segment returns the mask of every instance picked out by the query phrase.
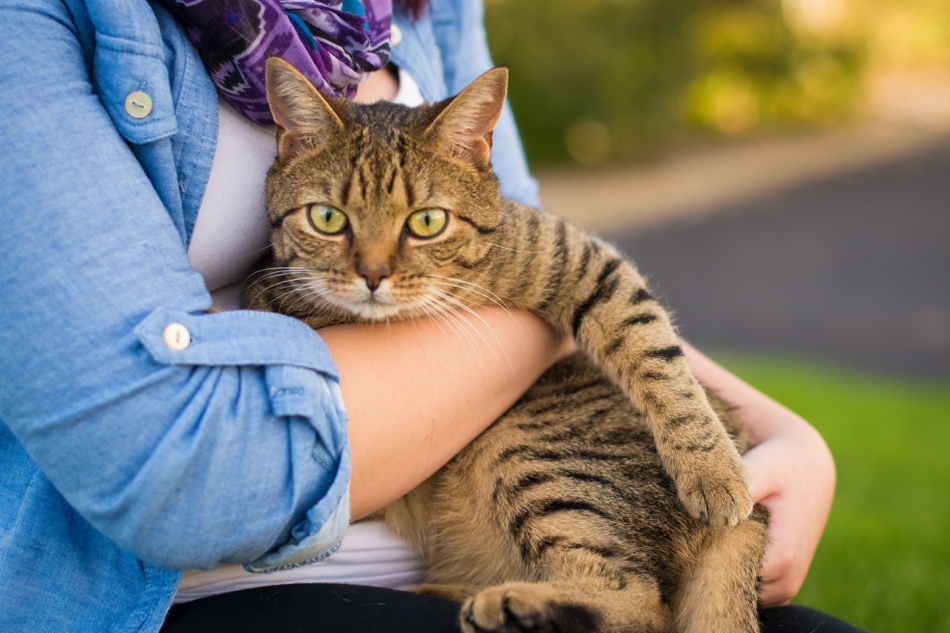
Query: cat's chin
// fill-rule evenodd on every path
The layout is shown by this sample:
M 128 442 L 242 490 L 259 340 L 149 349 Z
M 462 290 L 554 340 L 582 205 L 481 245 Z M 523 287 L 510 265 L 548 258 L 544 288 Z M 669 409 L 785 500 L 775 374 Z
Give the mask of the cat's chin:
M 383 321 L 395 319 L 404 313 L 404 306 L 390 303 L 384 303 L 377 301 L 365 301 L 357 303 L 352 303 L 345 306 L 346 309 L 357 316 L 361 319 L 369 321 Z

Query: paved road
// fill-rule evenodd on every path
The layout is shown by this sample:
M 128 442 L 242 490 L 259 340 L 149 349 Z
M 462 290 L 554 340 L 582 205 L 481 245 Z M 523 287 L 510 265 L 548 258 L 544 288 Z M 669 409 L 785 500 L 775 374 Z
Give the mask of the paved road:
M 891 162 L 720 209 L 696 223 L 608 234 L 650 276 L 652 285 L 674 309 L 683 335 L 701 348 L 793 354 L 875 372 L 916 377 L 950 377 L 950 140 L 929 150 Z

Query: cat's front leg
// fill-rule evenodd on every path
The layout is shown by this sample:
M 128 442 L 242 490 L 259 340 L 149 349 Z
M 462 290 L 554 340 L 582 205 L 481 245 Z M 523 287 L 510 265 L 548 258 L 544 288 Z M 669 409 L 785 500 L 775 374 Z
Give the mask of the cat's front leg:
M 678 407 L 681 412 L 666 414 L 647 413 L 647 420 L 653 430 L 657 448 L 665 469 L 676 484 L 679 498 L 690 515 L 715 526 L 722 525 L 734 526 L 750 515 L 753 506 L 750 493 L 750 482 L 746 468 L 734 444 L 713 412 L 705 407 L 685 411 Z
M 518 253 L 530 253 L 530 257 L 521 256 L 522 265 L 552 271 L 545 283 L 538 283 L 530 301 L 521 291 L 508 294 L 513 304 L 537 312 L 564 333 L 573 335 L 584 352 L 618 385 L 645 414 L 666 471 L 674 481 L 688 514 L 714 525 L 735 525 L 750 514 L 752 507 L 747 471 L 736 449 L 698 382 L 692 375 L 668 313 L 646 288 L 645 281 L 630 261 L 620 256 L 612 247 L 547 214 L 519 207 L 510 208 L 509 230 L 522 241 L 511 238 L 509 262 L 517 262 Z M 521 277 L 530 277 L 531 270 L 524 270 Z
M 599 276 L 602 280 L 591 294 L 594 298 L 605 286 L 624 300 L 613 304 L 584 299 L 573 315 L 574 334 L 587 352 L 639 406 L 645 415 L 665 469 L 676 484 L 680 499 L 690 515 L 714 525 L 735 525 L 752 511 L 749 477 L 741 457 L 701 386 L 690 370 L 679 339 L 665 310 L 645 289 L 644 280 L 630 263 L 602 247 L 605 262 Z
M 679 496 L 689 514 L 713 525 L 735 525 L 753 510 L 748 473 L 735 445 L 708 400 L 705 391 L 692 374 L 668 314 L 646 290 L 642 278 L 629 262 L 619 259 L 611 266 L 608 252 L 605 270 L 613 269 L 612 278 L 619 296 L 631 299 L 615 306 L 589 306 L 586 316 L 574 317 L 574 333 L 586 351 L 640 407 L 654 436 L 658 453 L 667 472 L 676 484 Z

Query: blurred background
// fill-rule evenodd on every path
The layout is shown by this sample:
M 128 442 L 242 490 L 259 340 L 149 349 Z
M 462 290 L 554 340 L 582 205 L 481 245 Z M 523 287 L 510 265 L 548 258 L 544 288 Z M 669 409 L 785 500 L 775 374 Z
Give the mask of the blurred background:
M 870 631 L 950 631 L 950 462 L 943 449 L 950 444 L 950 0 L 486 0 L 486 20 L 494 61 L 509 65 L 511 101 L 546 207 L 613 241 L 636 261 L 674 313 L 682 335 L 754 385 L 803 415 L 822 432 L 836 457 L 838 492 L 827 530 L 798 601 L 831 613 Z

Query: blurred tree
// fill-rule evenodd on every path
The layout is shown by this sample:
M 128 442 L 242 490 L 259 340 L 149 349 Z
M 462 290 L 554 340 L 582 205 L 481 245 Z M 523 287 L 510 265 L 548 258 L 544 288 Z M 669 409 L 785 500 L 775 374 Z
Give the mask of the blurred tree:
M 851 34 L 818 38 L 803 29 L 792 29 L 782 0 L 487 0 L 486 17 L 490 44 L 496 62 L 508 64 L 511 74 L 510 94 L 529 157 L 534 166 L 569 161 L 590 165 L 635 158 L 671 142 L 703 135 L 734 135 L 798 125 L 835 122 L 849 116 L 859 95 L 864 57 L 860 39 Z

